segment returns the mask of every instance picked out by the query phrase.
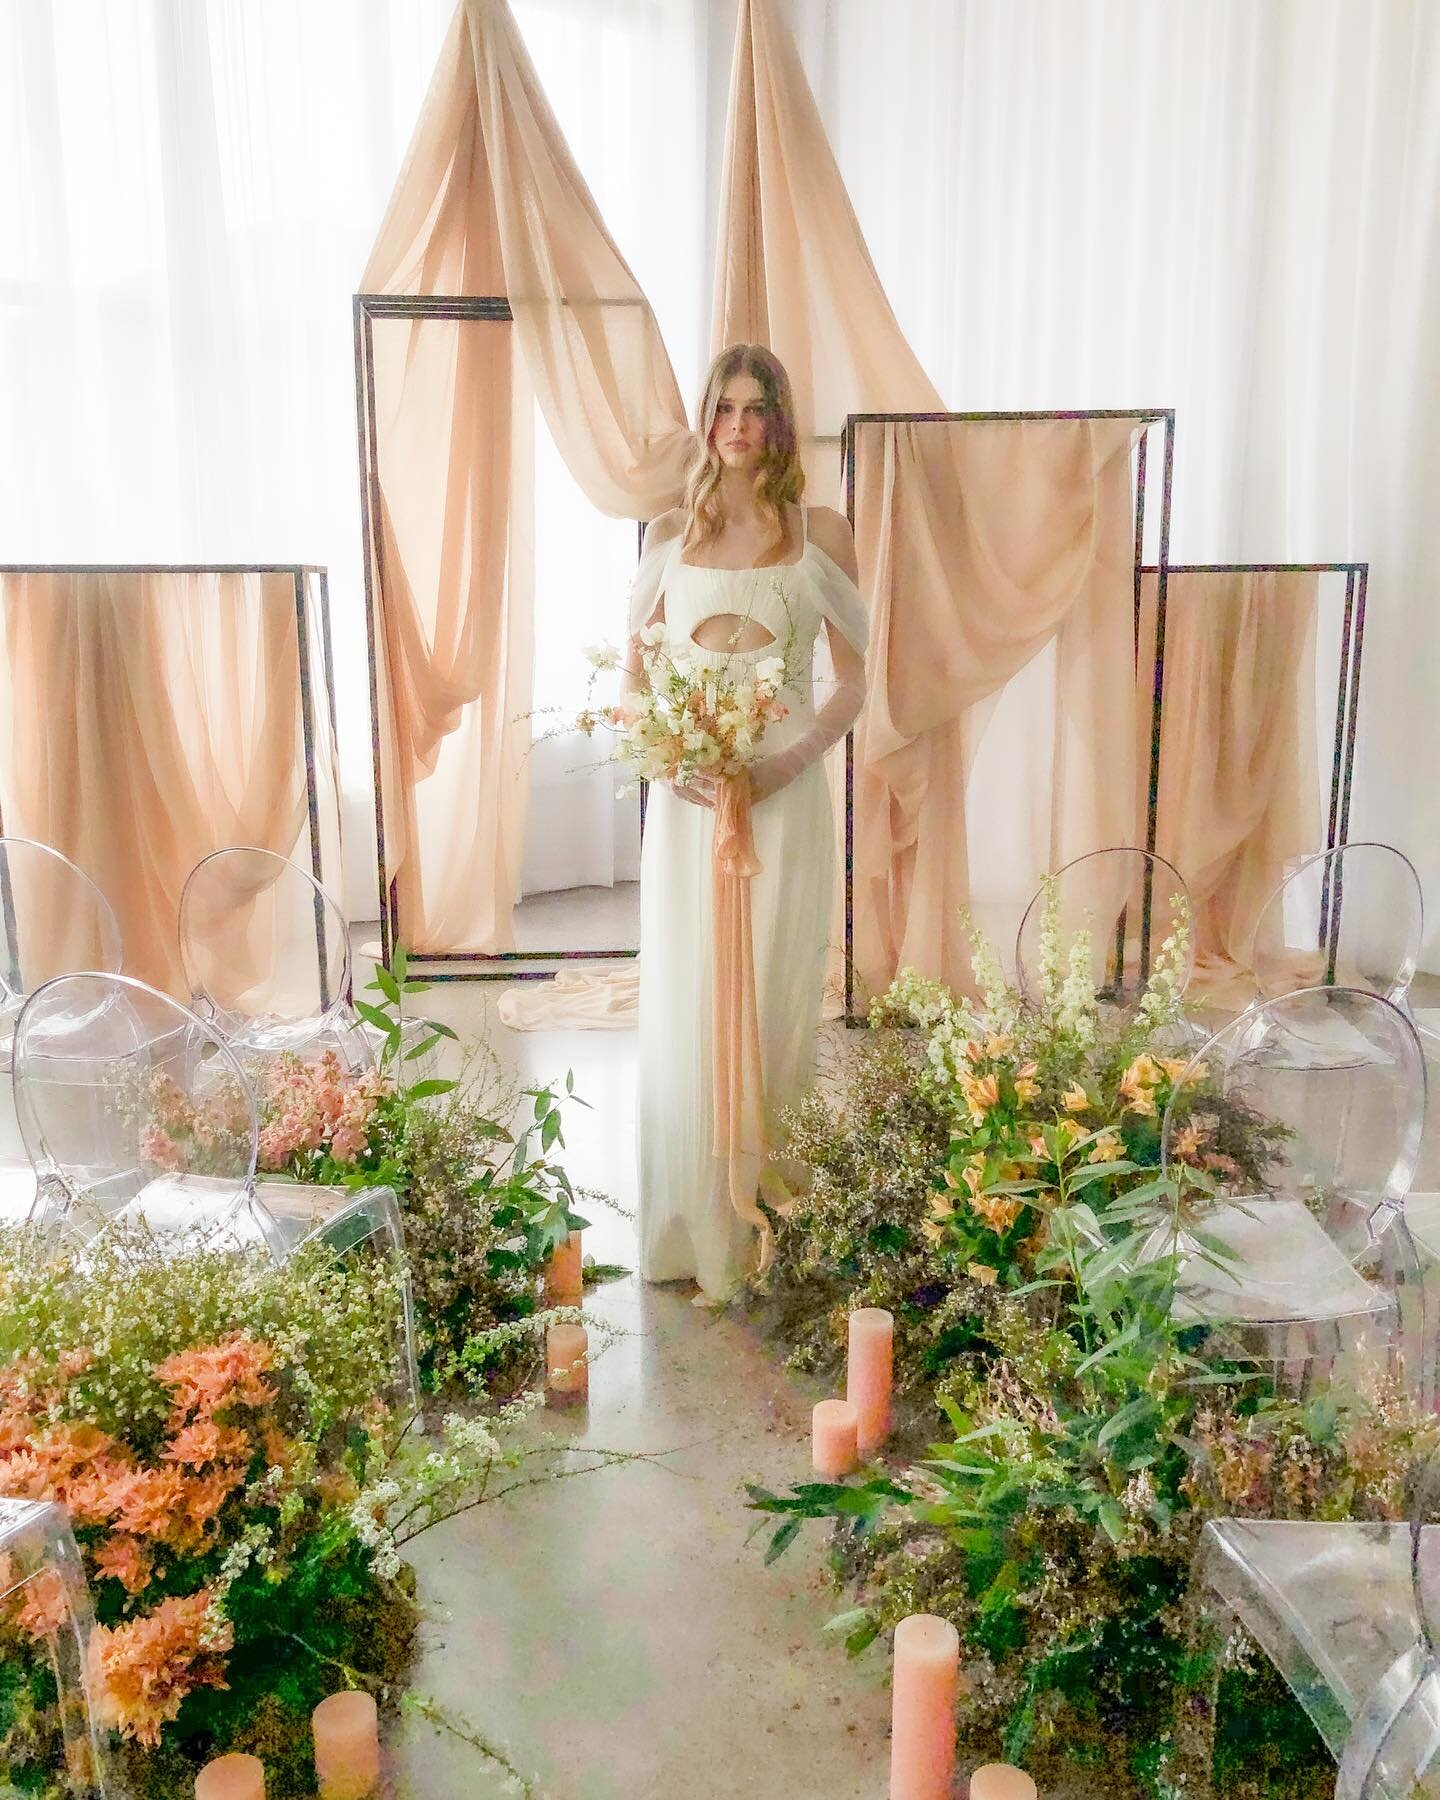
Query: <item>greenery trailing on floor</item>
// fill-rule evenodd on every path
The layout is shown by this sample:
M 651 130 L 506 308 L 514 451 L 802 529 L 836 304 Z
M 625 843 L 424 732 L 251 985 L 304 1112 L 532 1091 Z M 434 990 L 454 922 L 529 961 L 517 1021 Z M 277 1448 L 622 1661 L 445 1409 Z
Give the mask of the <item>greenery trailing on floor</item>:
M 832 1623 L 854 1655 L 911 1612 L 941 1613 L 960 1628 L 968 1679 L 961 1728 L 975 1754 L 1024 1762 L 1038 1772 L 1068 1763 L 1106 1769 L 1106 1794 L 1181 1795 L 1316 1795 L 1333 1789 L 1333 1768 L 1299 1706 L 1251 1659 L 1237 1716 L 1242 1646 L 1211 1627 L 1190 1589 L 1190 1564 L 1206 1517 L 1402 1518 L 1410 1470 L 1440 1443 L 1440 1427 L 1384 1372 L 1307 1404 L 1278 1395 L 1172 1310 L 1181 1241 L 1218 1258 L 1203 1221 L 1225 1183 L 1260 1192 L 1286 1134 L 1223 1094 L 1207 1069 L 1191 1064 L 1176 972 L 1185 962 L 1183 933 L 1164 945 L 1136 1016 L 1111 1019 L 1095 1000 L 1085 937 L 1062 951 L 1053 898 L 1047 912 L 1039 995 L 1031 1002 L 1005 983 L 985 942 L 977 941 L 978 1007 L 907 974 L 878 1005 L 838 1089 L 812 1095 L 790 1118 L 785 1157 L 805 1171 L 804 1197 L 777 1226 L 776 1260 L 746 1296 L 753 1315 L 799 1368 L 839 1376 L 850 1309 L 881 1305 L 894 1313 L 898 1430 L 886 1465 L 841 1483 L 805 1482 L 783 1495 L 752 1487 L 751 1505 L 778 1520 L 766 1555 L 779 1556 L 809 1518 L 830 1522 L 835 1579 L 856 1603 Z M 1160 1170 L 1160 1123 L 1177 1092 L 1179 1129 L 1169 1169 Z M 1259 1681 L 1266 1691 L 1263 1739 L 1249 1695 Z M 1212 1691 L 1220 1683 L 1211 1771 Z

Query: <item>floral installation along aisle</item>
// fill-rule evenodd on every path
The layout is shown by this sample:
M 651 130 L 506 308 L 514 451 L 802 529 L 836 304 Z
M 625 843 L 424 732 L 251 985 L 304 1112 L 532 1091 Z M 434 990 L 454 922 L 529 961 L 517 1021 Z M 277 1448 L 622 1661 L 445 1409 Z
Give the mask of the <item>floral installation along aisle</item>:
M 976 935 L 977 1006 L 906 972 L 882 1000 L 837 1085 L 811 1095 L 789 1118 L 786 1153 L 808 1177 L 806 1196 L 777 1227 L 777 1258 L 746 1296 L 752 1314 L 799 1370 L 840 1374 L 850 1310 L 881 1306 L 895 1315 L 896 1427 L 888 1460 L 841 1482 L 806 1481 L 783 1495 L 752 1486 L 751 1504 L 781 1520 L 767 1551 L 773 1560 L 810 1518 L 831 1520 L 834 1579 L 857 1603 L 831 1624 L 853 1655 L 912 1613 L 942 1614 L 959 1628 L 966 1681 L 959 1722 L 961 1743 L 978 1758 L 1022 1762 L 1043 1786 L 1091 1768 L 1105 1796 L 1226 1796 L 1330 1796 L 1336 1773 L 1318 1737 L 1261 1651 L 1233 1636 L 1221 1644 L 1188 1593 L 1191 1559 L 1208 1516 L 1403 1519 L 1411 1469 L 1440 1444 L 1440 1425 L 1379 1372 L 1360 1393 L 1335 1388 L 1303 1404 L 1217 1354 L 1204 1329 L 1171 1316 L 1180 1221 L 1192 1229 L 1224 1185 L 1259 1192 L 1287 1134 L 1219 1095 L 1200 1065 L 1171 1174 L 1160 1174 L 1160 1121 L 1190 1058 L 1174 970 L 1185 965 L 1184 933 L 1164 945 L 1137 1017 L 1114 1020 L 1095 1001 L 1084 934 L 1065 952 L 1051 904 L 1041 991 L 1033 1005 L 1005 983 L 992 950 Z
M 392 1051 L 379 1071 L 349 1074 L 331 1054 L 310 1065 L 287 1055 L 260 1072 L 262 1177 L 395 1188 L 404 1213 L 424 1388 L 439 1396 L 427 1431 L 395 1401 L 404 1286 L 394 1260 L 309 1245 L 278 1269 L 265 1252 L 162 1246 L 142 1226 L 112 1227 L 80 1250 L 25 1227 L 0 1233 L 0 1496 L 57 1501 L 69 1511 L 98 1621 L 90 1648 L 96 1705 L 135 1800 L 190 1800 L 200 1764 L 231 1749 L 261 1756 L 270 1800 L 316 1792 L 309 1714 L 325 1695 L 353 1686 L 427 1710 L 528 1791 L 501 1751 L 404 1692 L 420 1612 L 404 1550 L 420 1532 L 540 1480 L 639 1459 L 596 1451 L 580 1464 L 525 1422 L 542 1402 L 546 1325 L 583 1316 L 573 1307 L 544 1309 L 540 1276 L 555 1246 L 582 1223 L 559 1153 L 563 1096 L 548 1088 L 507 1095 L 486 1055 L 470 1051 L 461 1080 L 404 1084 L 395 1052 L 401 991 L 414 992 L 401 956 L 377 977 L 383 1001 L 369 1009 Z M 14 1790 L 56 1800 L 73 1792 L 63 1774 L 53 1670 L 42 1646 L 59 1593 L 38 1582 L 0 1606 L 0 1761 Z M 202 1173 L 217 1128 L 162 1077 L 153 1082 L 143 1148 L 155 1168 Z M 518 1101 L 526 1124 L 514 1138 L 504 1125 Z

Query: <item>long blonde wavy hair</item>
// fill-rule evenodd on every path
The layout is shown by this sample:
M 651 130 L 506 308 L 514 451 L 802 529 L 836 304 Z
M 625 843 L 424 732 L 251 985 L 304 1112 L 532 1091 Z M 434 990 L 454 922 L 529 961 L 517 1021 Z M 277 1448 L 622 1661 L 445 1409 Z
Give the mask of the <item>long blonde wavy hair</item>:
M 712 440 L 718 405 L 727 383 L 738 375 L 749 375 L 759 383 L 766 406 L 766 443 L 755 473 L 754 490 L 758 511 L 771 522 L 772 535 L 763 555 L 766 561 L 785 545 L 784 504 L 800 501 L 804 488 L 804 474 L 800 458 L 791 385 L 784 367 L 767 347 L 751 344 L 727 346 L 714 360 L 705 379 L 698 417 L 699 452 L 688 474 L 685 501 L 687 520 L 683 546 L 686 551 L 700 548 L 717 538 L 725 521 L 720 499 L 722 462 Z

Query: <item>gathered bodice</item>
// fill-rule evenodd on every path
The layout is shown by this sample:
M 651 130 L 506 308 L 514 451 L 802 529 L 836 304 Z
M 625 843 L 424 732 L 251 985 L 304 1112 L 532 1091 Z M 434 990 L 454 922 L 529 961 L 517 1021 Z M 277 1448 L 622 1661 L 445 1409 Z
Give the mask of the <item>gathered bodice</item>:
M 808 675 L 822 616 L 809 589 L 806 566 L 810 553 L 809 545 L 797 562 L 740 570 L 686 564 L 676 554 L 667 573 L 665 592 L 667 634 L 677 646 L 682 643 L 692 659 L 714 667 L 739 658 L 758 659 L 783 654 L 794 678 Z M 736 635 L 741 635 L 741 622 L 756 625 L 769 634 L 767 640 L 743 651 L 703 645 L 694 636 L 706 620 L 717 617 L 737 620 Z

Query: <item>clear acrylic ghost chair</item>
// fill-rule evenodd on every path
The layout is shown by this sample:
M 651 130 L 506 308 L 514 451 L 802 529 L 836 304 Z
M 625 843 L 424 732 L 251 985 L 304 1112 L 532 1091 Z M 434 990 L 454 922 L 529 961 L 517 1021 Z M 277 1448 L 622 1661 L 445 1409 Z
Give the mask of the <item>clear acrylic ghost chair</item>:
M 1183 877 L 1167 860 L 1137 848 L 1117 847 L 1089 853 L 1065 865 L 1051 878 L 1058 907 L 1060 978 L 1065 976 L 1069 947 L 1082 932 L 1088 935 L 1090 971 L 1099 1000 L 1124 1012 L 1136 1009 L 1160 951 L 1189 913 L 1189 893 Z M 1015 956 L 1018 986 L 1031 1002 L 1040 1000 L 1046 983 L 1044 937 L 1048 884 L 1043 884 L 1026 909 L 1017 937 Z M 1187 987 L 1194 967 L 1193 933 L 1189 934 L 1189 951 L 1178 973 L 1181 993 Z
M 0 1498 L 0 1623 L 34 1643 L 45 1657 L 55 1684 L 57 1725 L 68 1781 L 65 1792 L 75 1800 L 102 1800 L 119 1794 L 108 1753 L 107 1736 L 98 1724 L 91 1703 L 90 1633 L 93 1627 L 93 1611 L 82 1563 L 66 1512 L 61 1506 L 49 1502 Z
M 1206 1523 L 1194 1567 L 1198 1594 L 1208 1609 L 1239 1621 L 1283 1675 L 1337 1762 L 1336 1800 L 1399 1800 L 1440 1794 L 1440 1527 L 1440 1462 L 1431 1461 L 1416 1481 L 1409 1522 L 1389 1523 L 1219 1519 Z
M 118 972 L 122 965 L 121 933 L 114 912 L 93 880 L 61 853 L 38 841 L 17 837 L 0 837 L 0 1224 L 17 1222 L 27 1216 L 34 1199 L 34 1182 L 14 1115 L 10 1076 L 15 1026 L 27 995 L 51 977 L 74 970 L 91 969 Z
M 333 1048 L 349 1069 L 377 1065 L 382 1035 L 358 1016 L 352 1001 L 352 962 L 348 924 L 341 908 L 307 869 L 273 852 L 253 847 L 229 847 L 205 856 L 187 878 L 180 902 L 180 950 L 194 1012 L 211 1022 L 249 1067 L 289 1051 L 309 1060 Z M 419 1021 L 406 1021 L 401 1050 L 415 1050 L 429 1036 Z M 404 1074 L 415 1079 L 424 1057 L 408 1057 Z
M 257 1193 L 259 1108 L 255 1091 L 234 1051 L 209 1024 L 148 984 L 124 976 L 81 974 L 59 977 L 30 996 L 16 1029 L 15 1088 L 21 1127 L 39 1192 L 32 1222 L 85 1241 L 117 1221 L 142 1226 L 178 1250 L 196 1244 L 227 1249 L 263 1245 L 278 1263 L 318 1238 L 347 1256 L 367 1245 L 393 1256 L 403 1268 L 404 1240 L 398 1201 L 388 1186 L 357 1191 L 268 1180 Z M 412 1408 L 418 1393 L 408 1279 L 403 1282 L 395 1400 Z
M 207 855 L 193 869 L 182 891 L 179 918 L 180 951 L 194 1012 L 209 1021 L 246 1063 L 291 1051 L 305 1056 L 336 1047 L 352 1068 L 373 1061 L 364 1040 L 356 1036 L 350 1003 L 351 961 L 348 927 L 342 912 L 309 871 L 273 852 L 251 847 L 231 847 Z
M 1173 1235 L 1181 1258 L 1175 1307 L 1188 1320 L 1207 1323 L 1226 1353 L 1267 1365 L 1283 1385 L 1308 1387 L 1328 1375 L 1339 1357 L 1363 1354 L 1402 1366 L 1406 1383 L 1428 1406 L 1434 1395 L 1436 1345 L 1405 1205 L 1419 1150 L 1426 1098 L 1426 1071 L 1414 1028 L 1394 1004 L 1370 992 L 1322 986 L 1254 1005 L 1207 1042 L 1180 1076 L 1162 1122 L 1161 1157 L 1166 1171 L 1187 1163 L 1218 1179 L 1223 1192 L 1195 1226 L 1177 1218 Z M 1261 1191 L 1243 1181 L 1226 1148 L 1228 1124 L 1238 1106 L 1285 1128 Z M 1339 1042 L 1347 1046 L 1343 1062 L 1334 1055 Z

